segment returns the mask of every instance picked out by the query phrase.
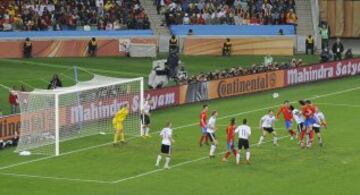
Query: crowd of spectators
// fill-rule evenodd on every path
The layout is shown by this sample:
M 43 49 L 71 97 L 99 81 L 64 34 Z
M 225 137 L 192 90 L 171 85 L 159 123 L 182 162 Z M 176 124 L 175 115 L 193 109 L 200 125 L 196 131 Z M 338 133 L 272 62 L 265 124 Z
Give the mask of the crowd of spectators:
M 221 79 L 234 77 L 264 72 L 283 69 L 287 69 L 297 67 L 303 66 L 304 64 L 302 60 L 303 59 L 297 59 L 293 58 L 291 61 L 278 63 L 279 62 L 274 62 L 272 57 L 270 56 L 266 56 L 264 60 L 264 63 L 260 64 L 252 64 L 249 68 L 245 68 L 241 66 L 236 66 L 232 68 L 223 70 L 216 70 L 212 72 L 204 73 L 196 74 L 198 75 L 186 76 L 180 77 L 178 84 L 190 84 L 194 83 Z
M 150 22 L 143 8 L 140 4 L 139 0 L 0 0 L 0 31 L 45 31 L 52 30 L 56 31 L 63 30 L 80 30 L 90 31 L 91 29 L 106 30 L 140 29 L 150 29 Z
M 164 21 L 167 25 L 180 24 L 218 24 L 241 25 L 265 25 L 270 24 L 274 25 L 281 24 L 287 24 L 296 25 L 297 21 L 297 18 L 295 10 L 295 0 L 154 0 L 154 4 L 157 6 L 158 14 L 162 14 L 164 17 Z

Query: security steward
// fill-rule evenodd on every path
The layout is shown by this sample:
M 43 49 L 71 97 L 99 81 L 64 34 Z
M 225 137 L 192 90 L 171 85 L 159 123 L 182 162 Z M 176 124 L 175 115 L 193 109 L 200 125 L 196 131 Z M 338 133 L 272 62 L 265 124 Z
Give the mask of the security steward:
M 178 51 L 178 42 L 176 37 L 174 36 L 176 35 L 172 35 L 169 41 L 169 53 L 177 53 Z
M 89 41 L 88 46 L 88 55 L 92 57 L 96 56 L 97 44 L 96 38 L 94 37 Z
M 306 55 L 308 55 L 308 50 L 312 51 L 311 52 L 311 55 L 314 55 L 314 37 L 312 35 L 308 35 L 308 36 L 305 41 Z
M 24 58 L 31 58 L 32 56 L 32 43 L 30 39 L 31 38 L 26 38 L 24 43 L 23 50 L 23 54 Z
M 223 51 L 223 56 L 231 56 L 232 50 L 232 43 L 229 38 L 227 38 L 225 44 L 224 42 Z

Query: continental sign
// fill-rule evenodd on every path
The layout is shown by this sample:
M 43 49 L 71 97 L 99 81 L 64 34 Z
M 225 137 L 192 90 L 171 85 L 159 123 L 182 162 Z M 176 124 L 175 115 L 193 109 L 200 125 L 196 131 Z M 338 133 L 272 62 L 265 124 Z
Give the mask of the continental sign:
M 284 71 L 282 70 L 275 71 L 256 74 L 225 79 L 212 81 L 208 82 L 208 90 L 209 88 L 208 95 L 209 93 L 208 99 L 214 99 L 224 97 L 239 95 L 257 92 L 271 89 L 280 88 L 285 86 L 284 81 Z
M 285 75 L 286 80 L 285 82 L 286 86 L 290 85 L 294 85 L 304 83 L 317 81 L 321 80 L 339 78 L 341 77 L 352 76 L 360 74 L 360 58 L 355 58 L 357 59 L 352 59 L 348 60 L 331 62 L 310 66 L 306 66 L 298 68 L 286 70 Z

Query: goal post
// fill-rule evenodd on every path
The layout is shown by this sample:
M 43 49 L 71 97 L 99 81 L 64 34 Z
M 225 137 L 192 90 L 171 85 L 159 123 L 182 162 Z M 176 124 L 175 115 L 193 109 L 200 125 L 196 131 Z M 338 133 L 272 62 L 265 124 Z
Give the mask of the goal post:
M 114 130 L 112 119 L 117 111 L 125 106 L 129 105 L 129 113 L 123 123 L 125 135 L 129 136 L 140 136 L 141 126 L 140 114 L 142 109 L 144 98 L 143 77 L 126 79 L 94 75 L 93 79 L 88 81 L 80 82 L 73 86 L 47 90 L 36 89 L 31 92 L 19 92 L 20 117 L 21 125 L 18 145 L 15 152 L 29 151 L 34 154 L 59 155 L 65 151 L 69 152 L 76 149 L 76 147 L 83 147 L 87 143 L 91 145 L 93 140 L 99 140 L 93 137 L 103 133 L 113 135 Z M 112 141 L 112 137 L 108 136 L 107 142 Z

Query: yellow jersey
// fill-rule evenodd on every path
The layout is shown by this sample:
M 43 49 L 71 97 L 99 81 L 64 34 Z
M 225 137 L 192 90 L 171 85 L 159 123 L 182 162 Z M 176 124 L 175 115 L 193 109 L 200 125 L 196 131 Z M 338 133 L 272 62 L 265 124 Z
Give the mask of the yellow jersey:
M 127 107 L 123 107 L 125 108 L 120 109 L 115 115 L 112 121 L 113 125 L 114 128 L 117 129 L 123 129 L 123 122 L 126 118 L 129 112 L 128 108 Z

